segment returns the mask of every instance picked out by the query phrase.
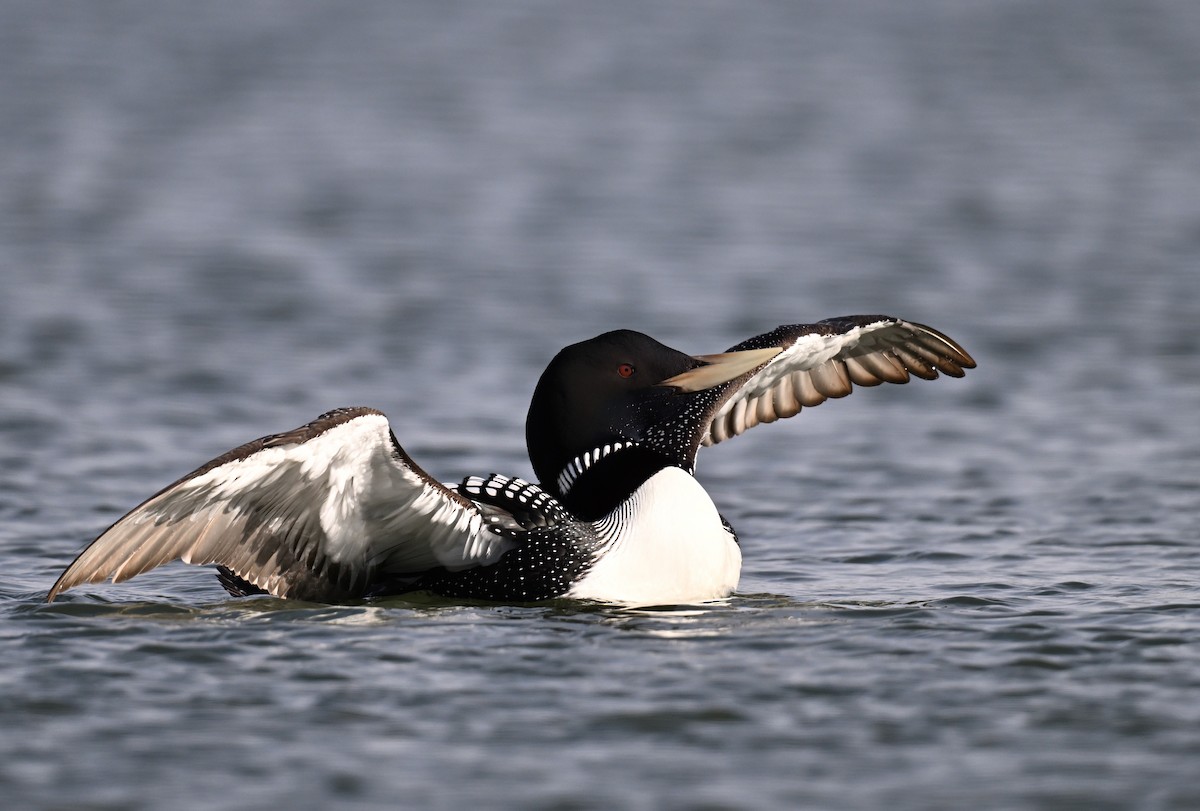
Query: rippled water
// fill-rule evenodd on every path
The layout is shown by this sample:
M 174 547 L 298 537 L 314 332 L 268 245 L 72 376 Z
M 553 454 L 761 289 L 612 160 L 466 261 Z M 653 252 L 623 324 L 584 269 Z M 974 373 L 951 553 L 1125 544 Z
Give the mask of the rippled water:
M 900 4 L 476 3 L 226 5 L 5 3 L 0 9 L 0 513 L 0 794 L 9 808 L 379 808 L 1200 808 L 1200 431 L 1200 7 L 1186 2 L 1034 3 L 926 1 Z M 295 426 L 336 405 L 382 407 L 411 455 L 443 479 L 493 471 L 530 475 L 523 447 L 523 413 L 540 369 L 560 346 L 620 325 L 643 330 L 685 351 L 713 352 L 777 324 L 878 310 L 929 323 L 959 339 L 980 363 L 967 378 L 868 390 L 702 453 L 700 475 L 742 537 L 746 564 L 739 593 L 724 605 L 636 611 L 580 605 L 501 607 L 393 600 L 345 607 L 225 598 L 210 572 L 176 565 L 122 585 L 80 588 L 48 607 L 42 595 L 80 546 L 152 491 L 242 440 Z

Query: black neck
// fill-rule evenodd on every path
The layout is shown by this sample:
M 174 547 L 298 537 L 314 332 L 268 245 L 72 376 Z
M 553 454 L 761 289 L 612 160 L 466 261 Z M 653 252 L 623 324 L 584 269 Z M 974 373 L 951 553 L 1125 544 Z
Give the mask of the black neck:
M 564 506 L 574 515 L 583 520 L 596 521 L 608 515 L 653 475 L 672 464 L 667 458 L 649 449 L 634 447 L 610 454 L 582 472 L 561 499 Z

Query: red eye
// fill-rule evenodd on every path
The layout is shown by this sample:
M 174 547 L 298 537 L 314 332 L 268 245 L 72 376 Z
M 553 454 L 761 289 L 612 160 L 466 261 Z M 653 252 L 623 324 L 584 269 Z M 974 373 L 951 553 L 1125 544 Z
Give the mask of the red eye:
M 622 363 L 617 368 L 618 374 L 623 378 L 631 378 L 635 373 L 635 368 L 633 365 L 626 363 Z

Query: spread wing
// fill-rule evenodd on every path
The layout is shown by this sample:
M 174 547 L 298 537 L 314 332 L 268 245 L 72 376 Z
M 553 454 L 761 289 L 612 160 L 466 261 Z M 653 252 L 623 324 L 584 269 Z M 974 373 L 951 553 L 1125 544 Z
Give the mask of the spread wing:
M 912 375 L 929 380 L 937 378 L 939 372 L 961 378 L 966 368 L 975 368 L 975 361 L 954 340 L 927 326 L 883 315 L 834 317 L 814 324 L 786 325 L 731 347 L 730 352 L 779 346 L 782 350 L 759 370 L 730 386 L 713 414 L 702 444 L 712 445 L 742 433 L 759 424 L 793 416 L 806 406 L 815 406 L 830 398 L 846 397 L 855 386 L 874 386 L 884 382 L 907 383 Z
M 73 586 L 109 579 L 119 582 L 178 558 L 192 564 L 220 564 L 248 583 L 279 597 L 332 601 L 360 596 L 381 576 L 420 572 L 439 567 L 455 570 L 496 562 L 515 542 L 492 531 L 475 503 L 433 480 L 399 447 L 384 414 L 369 408 L 351 408 L 330 412 L 294 431 L 258 439 L 217 458 L 148 499 L 100 535 L 70 565 L 50 590 L 47 601 Z

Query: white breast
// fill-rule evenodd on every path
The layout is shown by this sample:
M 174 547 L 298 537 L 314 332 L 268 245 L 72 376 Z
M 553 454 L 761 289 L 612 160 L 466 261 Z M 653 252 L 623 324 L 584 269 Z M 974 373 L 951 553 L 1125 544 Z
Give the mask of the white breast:
M 741 565 L 741 552 L 732 534 L 726 530 L 709 495 L 689 473 L 671 466 L 652 476 L 621 506 L 598 524 L 599 531 L 609 539 L 597 562 L 568 592 L 568 597 L 636 605 L 656 605 L 700 602 L 724 598 L 737 586 Z

